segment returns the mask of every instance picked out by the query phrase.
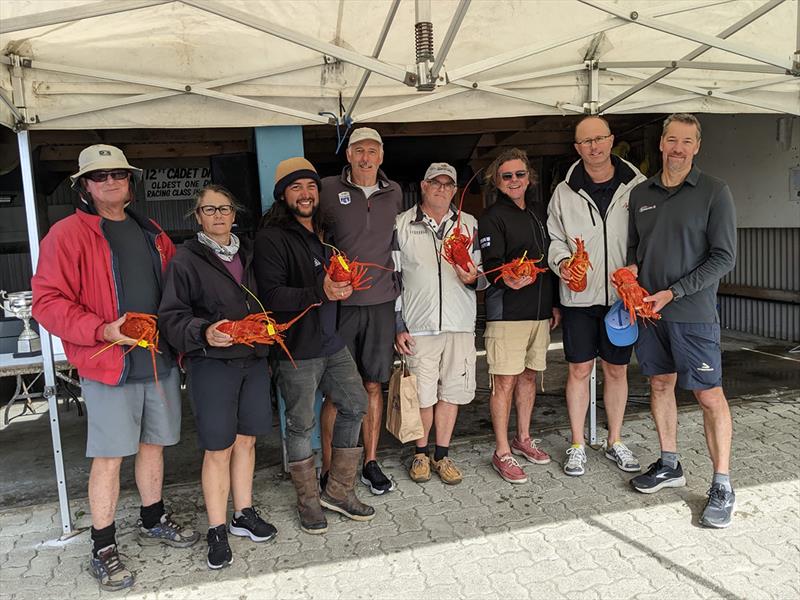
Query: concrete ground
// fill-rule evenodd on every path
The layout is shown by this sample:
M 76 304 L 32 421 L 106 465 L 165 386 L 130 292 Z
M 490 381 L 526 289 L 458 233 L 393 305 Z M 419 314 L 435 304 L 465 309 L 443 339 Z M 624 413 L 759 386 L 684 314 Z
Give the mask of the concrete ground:
M 712 472 L 704 442 L 701 412 L 690 398 L 681 396 L 679 446 L 689 485 L 649 496 L 633 492 L 627 485 L 628 478 L 599 452 L 590 451 L 586 476 L 568 479 L 560 470 L 569 430 L 563 405 L 563 362 L 560 351 L 551 351 L 544 392 L 537 402 L 534 433 L 555 459 L 547 466 L 526 465 L 530 482 L 515 487 L 500 480 L 488 464 L 493 445 L 486 404 L 485 367 L 480 370 L 478 398 L 462 413 L 451 453 L 466 475 L 462 485 L 446 487 L 437 478 L 418 486 L 405 474 L 411 453 L 389 439 L 382 443 L 379 460 L 399 484 L 396 492 L 375 498 L 359 485 L 359 496 L 376 507 L 378 516 L 368 524 L 351 522 L 332 514 L 328 535 L 311 537 L 298 530 L 291 483 L 282 472 L 276 442 L 261 442 L 254 501 L 280 530 L 276 541 L 264 545 L 233 539 L 234 565 L 218 573 L 206 569 L 204 542 L 189 551 L 139 546 L 131 530 L 138 515 L 138 498 L 127 474 L 118 513 L 119 542 L 128 564 L 137 574 L 137 586 L 119 595 L 140 598 L 394 598 L 414 596 L 437 598 L 800 598 L 800 485 L 796 466 L 800 460 L 800 374 L 795 353 L 761 339 L 726 335 L 724 346 L 725 383 L 734 418 L 733 480 L 737 493 L 737 514 L 730 530 L 712 531 L 696 525 Z M 104 595 L 86 572 L 90 540 L 85 532 L 65 543 L 56 541 L 61 527 L 55 498 L 47 419 L 25 417 L 0 432 L 0 598 L 89 598 Z M 179 519 L 204 532 L 206 524 L 197 474 L 199 459 L 188 418 L 183 442 L 167 454 L 167 489 L 164 497 Z M 65 453 L 77 528 L 89 526 L 84 484 L 89 462 L 81 457 L 86 427 L 74 412 L 62 413 Z M 631 368 L 631 403 L 624 436 L 645 466 L 657 456 L 657 439 L 646 405 L 646 382 Z

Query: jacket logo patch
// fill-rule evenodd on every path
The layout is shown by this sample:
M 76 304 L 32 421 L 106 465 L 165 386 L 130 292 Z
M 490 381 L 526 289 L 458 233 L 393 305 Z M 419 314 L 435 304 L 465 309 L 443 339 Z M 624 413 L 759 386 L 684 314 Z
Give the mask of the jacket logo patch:
M 314 258 L 314 267 L 320 267 L 322 263 L 315 257 Z
M 490 247 L 491 243 L 491 236 L 485 236 L 487 237 L 480 238 L 479 242 L 481 250 Z
M 347 205 L 351 203 L 351 199 L 350 192 L 348 191 L 342 191 L 344 192 L 339 192 L 338 195 L 339 201 L 341 205 Z
M 657 208 L 657 206 L 655 205 L 652 205 L 648 206 L 644 206 L 640 207 L 639 212 L 641 213 Z
M 98 154 L 102 156 L 111 156 L 111 152 L 107 150 L 99 150 Z

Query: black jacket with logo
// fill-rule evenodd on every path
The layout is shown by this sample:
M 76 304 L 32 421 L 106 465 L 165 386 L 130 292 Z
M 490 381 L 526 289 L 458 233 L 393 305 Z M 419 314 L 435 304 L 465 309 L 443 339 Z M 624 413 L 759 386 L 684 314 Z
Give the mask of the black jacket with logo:
M 268 346 L 256 344 L 254 348 L 241 344 L 223 348 L 209 346 L 205 334 L 208 327 L 221 319 L 238 320 L 252 313 L 262 312 L 256 300 L 244 287 L 257 295 L 257 289 L 252 267 L 253 249 L 248 239 L 240 238 L 239 256 L 243 267 L 242 286 L 237 282 L 222 262 L 210 248 L 193 238 L 188 240 L 178 248 L 166 272 L 164 289 L 159 309 L 159 331 L 172 347 L 188 356 L 199 356 L 222 359 L 234 359 L 268 356 Z
M 484 272 L 521 257 L 527 250 L 527 258 L 535 260 L 540 259 L 539 268 L 546 268 L 548 264 L 548 252 L 550 240 L 547 230 L 547 219 L 546 208 L 542 203 L 532 200 L 527 201 L 526 208 L 521 209 L 505 194 L 497 192 L 497 201 L 488 208 L 479 219 L 478 230 Z M 486 321 L 507 321 L 544 320 L 552 317 L 552 307 L 557 304 L 557 290 L 556 279 L 552 272 L 540 273 L 534 283 L 518 290 L 514 290 L 506 286 L 502 278 L 493 282 L 501 272 L 497 271 L 487 276 L 492 285 L 485 291 Z

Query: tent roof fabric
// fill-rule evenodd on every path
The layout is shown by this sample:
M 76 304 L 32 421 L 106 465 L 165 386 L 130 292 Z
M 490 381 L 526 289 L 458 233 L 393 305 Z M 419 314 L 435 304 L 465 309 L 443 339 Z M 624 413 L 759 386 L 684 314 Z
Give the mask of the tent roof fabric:
M 534 115 L 633 112 L 762 112 L 800 114 L 799 4 L 792 0 L 684 0 L 653 3 L 642 0 L 505 0 L 437 0 L 428 4 L 434 31 L 434 57 L 444 59 L 439 83 L 433 91 L 417 91 L 414 37 L 415 3 L 410 0 L 121 0 L 115 1 L 5 0 L 0 6 L 0 125 L 38 129 L 242 127 L 322 123 L 346 113 L 356 122 L 417 122 Z M 362 77 L 370 73 L 361 94 Z

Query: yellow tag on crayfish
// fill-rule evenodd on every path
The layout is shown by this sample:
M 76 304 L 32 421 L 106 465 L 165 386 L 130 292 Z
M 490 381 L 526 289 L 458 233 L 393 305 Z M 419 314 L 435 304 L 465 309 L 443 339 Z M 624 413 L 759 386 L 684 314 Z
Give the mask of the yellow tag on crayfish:
M 269 336 L 275 335 L 276 331 L 274 327 L 271 323 L 268 323 L 267 326 L 267 331 Z
M 350 271 L 349 265 L 346 262 L 342 257 L 341 255 L 337 255 L 338 262 L 345 271 L 348 272 Z
M 149 347 L 149 343 L 145 340 L 139 340 L 137 343 L 137 345 L 143 348 L 147 348 Z

